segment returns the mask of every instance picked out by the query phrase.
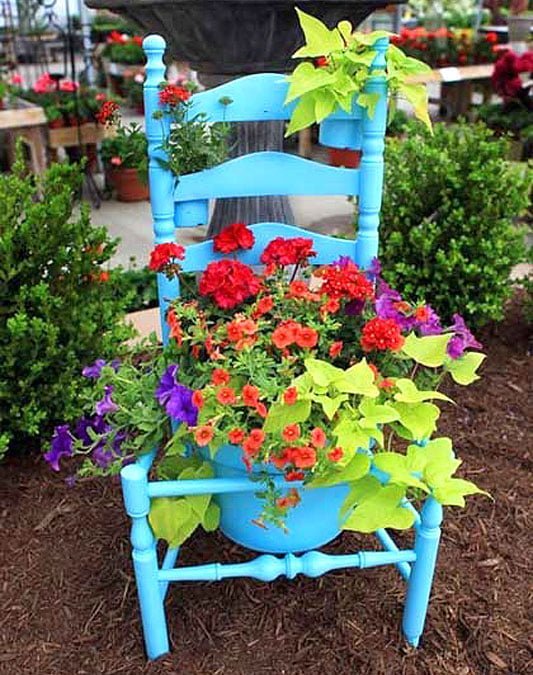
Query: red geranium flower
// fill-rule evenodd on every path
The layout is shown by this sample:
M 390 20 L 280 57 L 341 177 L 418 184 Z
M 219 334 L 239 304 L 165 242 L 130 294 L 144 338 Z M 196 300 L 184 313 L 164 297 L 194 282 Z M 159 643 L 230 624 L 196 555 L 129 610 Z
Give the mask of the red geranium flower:
M 190 98 L 192 92 L 182 87 L 168 83 L 159 93 L 159 100 L 161 104 L 173 107 L 185 102 Z
M 283 395 L 284 403 L 287 405 L 292 405 L 297 401 L 298 397 L 298 393 L 296 387 L 290 387 L 285 390 L 285 391 Z
M 149 269 L 156 272 L 160 272 L 164 271 L 165 267 L 170 264 L 175 264 L 177 260 L 183 260 L 185 256 L 185 250 L 183 246 L 171 242 L 156 245 L 150 254 Z
M 228 432 L 228 438 L 229 442 L 235 445 L 240 445 L 244 441 L 245 433 L 242 429 L 236 428 Z
M 318 335 L 317 331 L 309 327 L 300 327 L 296 335 L 296 343 L 299 347 L 307 349 L 311 349 L 317 345 L 318 339 Z
M 231 260 L 222 260 L 217 262 L 212 262 L 208 265 L 199 282 L 199 293 L 204 296 L 211 297 L 217 306 L 223 309 L 231 309 L 237 306 L 250 297 L 255 296 L 261 289 L 260 279 L 256 276 L 251 268 L 239 261 Z
M 330 461 L 334 462 L 338 462 L 343 457 L 344 453 L 343 449 L 339 446 L 337 446 L 330 451 L 327 456 Z
M 331 344 L 331 345 L 328 351 L 329 355 L 331 358 L 335 358 L 342 352 L 343 346 L 343 341 L 336 341 Z
M 231 405 L 236 402 L 236 398 L 235 391 L 230 387 L 223 387 L 217 392 L 216 397 L 219 403 L 223 405 Z
M 288 265 L 305 264 L 310 257 L 316 256 L 316 252 L 313 249 L 313 243 L 312 239 L 298 238 L 285 239 L 281 237 L 277 237 L 269 243 L 263 252 L 260 259 L 263 264 L 268 265 L 286 266 Z
M 224 254 L 228 254 L 238 250 L 242 250 L 251 249 L 256 241 L 252 231 L 243 223 L 237 222 L 225 227 L 213 240 L 214 246 L 214 250 Z
M 307 446 L 303 447 L 294 448 L 291 453 L 291 461 L 297 469 L 305 469 L 313 467 L 317 461 L 317 457 L 315 449 Z
M 209 444 L 213 438 L 214 434 L 212 426 L 206 425 L 197 428 L 194 434 L 195 442 L 200 446 L 205 446 Z
M 320 291 L 332 299 L 364 300 L 373 298 L 373 285 L 369 280 L 352 261 L 347 261 L 340 265 L 331 265 L 325 268 L 321 272 L 321 276 L 323 281 Z
M 316 448 L 322 448 L 325 446 L 327 438 L 325 433 L 322 428 L 316 427 L 311 431 L 311 441 L 312 445 Z
M 198 390 L 195 390 L 192 395 L 192 402 L 199 410 L 203 407 L 205 402 L 202 391 Z
M 377 317 L 367 322 L 363 327 L 360 343 L 365 351 L 380 350 L 387 350 L 398 351 L 403 345 L 405 340 L 401 333 L 400 325 L 393 319 L 384 319 Z
M 299 438 L 301 434 L 300 427 L 298 424 L 290 424 L 285 426 L 282 432 L 282 438 L 287 442 L 293 442 Z
M 213 369 L 211 376 L 211 381 L 215 386 L 227 384 L 231 378 L 230 374 L 224 369 L 220 368 Z
M 263 315 L 269 312 L 273 308 L 274 302 L 271 296 L 264 296 L 258 300 L 256 308 L 253 314 L 253 318 L 258 318 Z
M 252 385 L 247 384 L 243 386 L 242 393 L 242 397 L 244 405 L 255 407 L 259 400 L 260 392 L 258 388 Z
M 107 125 L 111 125 L 115 124 L 118 120 L 118 113 L 120 108 L 118 104 L 113 101 L 108 100 L 103 102 L 101 107 L 99 111 L 95 116 L 97 120 L 100 124 Z

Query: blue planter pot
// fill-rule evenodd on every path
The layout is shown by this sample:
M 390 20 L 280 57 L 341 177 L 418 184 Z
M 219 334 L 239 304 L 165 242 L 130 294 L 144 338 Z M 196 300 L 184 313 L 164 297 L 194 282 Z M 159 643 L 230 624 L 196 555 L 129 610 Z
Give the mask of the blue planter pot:
M 216 498 L 221 510 L 220 530 L 231 540 L 247 548 L 255 551 L 281 554 L 307 551 L 321 546 L 332 540 L 340 533 L 339 520 L 339 510 L 350 489 L 345 484 L 332 487 L 312 489 L 303 488 L 299 489 L 301 500 L 297 507 L 289 509 L 286 521 L 288 533 L 270 524 L 266 530 L 252 522 L 260 515 L 262 502 L 255 496 L 254 492 L 220 494 Z M 243 477 L 247 473 L 242 460 L 242 450 L 238 446 L 228 446 L 221 447 L 212 463 L 216 476 L 227 478 Z M 282 475 L 277 471 L 270 467 L 263 468 L 273 475 Z M 257 490 L 261 489 L 260 482 Z

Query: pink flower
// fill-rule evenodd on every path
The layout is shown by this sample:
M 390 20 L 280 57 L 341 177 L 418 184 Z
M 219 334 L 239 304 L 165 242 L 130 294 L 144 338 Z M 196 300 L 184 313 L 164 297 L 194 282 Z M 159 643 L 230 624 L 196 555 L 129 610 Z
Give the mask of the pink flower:
M 53 80 L 48 72 L 44 72 L 43 75 L 38 78 L 33 87 L 34 92 L 40 94 L 50 93 L 56 90 L 56 85 L 54 80 Z
M 119 156 L 115 156 L 111 158 L 110 163 L 114 166 L 121 166 L 122 164 L 122 160 Z
M 14 85 L 20 85 L 23 83 L 23 79 L 21 75 L 16 73 L 12 75 L 11 80 L 11 84 Z
M 74 92 L 79 88 L 79 84 L 77 82 L 70 80 L 66 79 L 61 82 L 59 86 L 60 91 L 64 92 L 68 92 L 70 93 Z

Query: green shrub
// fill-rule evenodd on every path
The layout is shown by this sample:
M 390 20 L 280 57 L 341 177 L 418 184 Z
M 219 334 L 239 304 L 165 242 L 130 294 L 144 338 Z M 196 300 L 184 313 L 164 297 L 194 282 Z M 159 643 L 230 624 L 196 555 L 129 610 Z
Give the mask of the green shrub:
M 524 256 L 523 234 L 514 221 L 527 208 L 532 172 L 522 165 L 515 166 L 505 161 L 507 141 L 495 138 L 483 125 L 459 124 L 452 126 L 436 125 L 433 137 L 419 125 L 412 127 L 407 140 L 389 139 L 387 144 L 385 188 L 382 215 L 380 256 L 386 280 L 412 300 L 424 298 L 447 320 L 455 311 L 463 314 L 470 325 L 479 326 L 490 320 L 502 319 L 504 301 L 511 295 L 510 271 Z
M 110 239 L 105 229 L 92 227 L 86 206 L 74 215 L 74 197 L 80 186 L 82 171 L 75 165 L 52 165 L 38 185 L 32 176 L 25 176 L 20 157 L 10 174 L 0 175 L 0 452 L 10 445 L 18 450 L 36 445 L 40 437 L 45 439 L 56 421 L 72 418 L 79 413 L 79 395 L 83 387 L 82 366 L 100 357 L 116 356 L 120 343 L 132 333 L 121 322 L 125 300 L 112 273 L 102 272 L 101 265 L 111 258 L 117 243 Z

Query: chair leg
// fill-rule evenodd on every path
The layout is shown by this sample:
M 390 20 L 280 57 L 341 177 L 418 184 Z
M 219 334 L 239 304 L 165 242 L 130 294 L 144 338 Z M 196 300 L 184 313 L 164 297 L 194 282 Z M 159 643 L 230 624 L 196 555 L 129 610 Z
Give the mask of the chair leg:
M 142 550 L 134 548 L 132 554 L 139 601 L 146 653 L 149 659 L 155 659 L 169 651 L 168 632 L 163 597 L 162 599 L 157 574 L 158 567 L 156 550 L 155 546 Z
M 415 535 L 415 546 L 416 560 L 413 564 L 408 584 L 403 619 L 403 631 L 407 640 L 413 647 L 417 647 L 424 628 L 438 552 L 441 529 L 442 515 L 442 507 L 437 501 L 430 497 L 426 502 L 421 513 L 421 521 Z
M 123 468 L 121 476 L 124 500 L 127 513 L 132 519 L 131 538 L 133 563 L 139 601 L 144 638 L 146 650 L 149 659 L 154 659 L 168 652 L 169 648 L 168 632 L 164 604 L 158 578 L 158 566 L 156 542 L 147 519 L 150 506 L 148 492 L 147 471 L 138 464 L 132 464 Z

